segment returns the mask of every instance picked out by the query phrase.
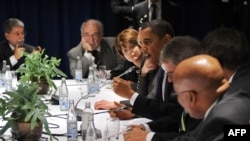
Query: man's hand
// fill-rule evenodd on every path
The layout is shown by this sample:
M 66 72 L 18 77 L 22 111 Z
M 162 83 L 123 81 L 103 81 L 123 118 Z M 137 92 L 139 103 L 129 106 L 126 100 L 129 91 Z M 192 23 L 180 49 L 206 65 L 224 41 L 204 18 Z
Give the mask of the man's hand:
M 116 108 L 120 107 L 113 102 L 105 100 L 99 100 L 101 101 L 97 101 L 94 105 L 94 109 L 97 110 L 101 109 L 108 110 L 115 108 Z
M 22 56 L 23 58 L 23 53 L 25 50 L 25 48 L 21 47 L 19 47 L 18 43 L 14 50 L 14 56 L 18 61 Z
M 135 115 L 131 112 L 132 110 L 132 108 L 130 108 L 126 110 L 122 110 L 112 111 L 111 109 L 110 116 L 113 117 L 117 117 L 121 120 L 125 120 L 133 118 Z M 125 105 L 115 102 L 115 105 L 119 107 L 125 107 Z
M 141 76 L 144 77 L 146 76 L 149 71 L 156 69 L 157 66 L 151 63 L 150 63 L 148 59 L 146 59 L 143 66 L 141 70 Z
M 120 96 L 125 98 L 130 99 L 135 92 L 131 87 L 131 82 L 129 81 L 124 80 L 118 77 L 114 77 L 113 80 L 113 89 L 116 94 Z
M 146 141 L 146 137 L 148 133 L 145 131 L 139 128 L 133 128 L 132 130 L 127 132 L 128 133 L 124 133 L 124 141 Z
M 85 39 L 86 38 L 82 38 L 81 42 L 82 44 L 83 49 L 87 50 L 88 51 L 93 51 L 94 50 L 91 46 Z
M 32 52 L 39 52 L 37 53 L 41 52 L 42 48 L 40 46 L 36 46 L 38 47 L 34 48 Z

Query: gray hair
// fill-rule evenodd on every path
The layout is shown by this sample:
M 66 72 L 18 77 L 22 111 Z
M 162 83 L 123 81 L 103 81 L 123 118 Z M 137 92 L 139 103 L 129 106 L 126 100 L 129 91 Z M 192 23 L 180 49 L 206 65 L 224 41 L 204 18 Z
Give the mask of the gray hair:
M 83 32 L 82 30 L 83 28 L 86 24 L 87 23 L 92 23 L 97 24 L 97 25 L 99 28 L 101 36 L 103 36 L 104 32 L 104 28 L 102 23 L 100 23 L 102 22 L 96 19 L 89 19 L 84 22 L 82 24 L 80 28 L 81 35 Z
M 183 60 L 196 55 L 200 54 L 201 50 L 200 41 L 193 37 L 189 36 L 177 36 L 173 38 L 166 44 L 165 44 L 161 52 L 160 56 L 160 60 L 161 62 L 165 62 L 166 60 L 171 59 L 173 63 L 173 64 L 177 65 Z
M 24 29 L 24 23 L 20 20 L 16 18 L 11 18 L 7 20 L 3 23 L 3 27 L 2 27 L 4 32 L 6 33 L 7 31 L 7 33 L 11 32 L 13 27 L 23 27 Z

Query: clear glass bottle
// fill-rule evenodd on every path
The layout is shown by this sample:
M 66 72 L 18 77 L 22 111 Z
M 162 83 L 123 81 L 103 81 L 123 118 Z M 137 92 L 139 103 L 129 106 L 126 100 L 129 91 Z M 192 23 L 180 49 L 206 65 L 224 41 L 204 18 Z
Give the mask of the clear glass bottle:
M 99 72 L 97 68 L 97 65 L 95 64 L 94 63 L 93 68 L 94 78 L 95 84 L 94 88 L 95 86 L 94 90 L 95 88 L 94 93 L 97 94 L 100 92 L 100 79 Z
M 5 86 L 5 79 L 6 65 L 6 60 L 3 60 L 2 63 L 1 73 L 0 76 L 1 74 L 0 79 L 0 86 L 3 87 Z
M 68 89 L 66 83 L 66 79 L 63 77 L 61 80 L 61 87 L 59 89 L 59 98 L 60 110 L 63 111 L 67 111 L 69 109 L 68 94 Z
M 67 121 L 67 135 L 68 141 L 77 141 L 78 139 L 77 123 L 77 119 L 74 105 L 74 100 L 69 100 L 69 107 Z
M 11 72 L 10 67 L 9 65 L 6 65 L 5 79 L 5 87 L 6 91 L 10 91 L 12 88 L 12 76 Z
M 82 137 L 83 141 L 85 141 L 86 133 L 87 129 L 89 125 L 89 120 L 88 120 L 91 115 L 93 118 L 93 113 L 94 113 L 92 109 L 91 110 L 90 102 L 85 102 L 85 108 L 83 109 L 81 119 L 82 117 L 82 124 L 81 129 Z
M 83 77 L 82 72 L 82 62 L 80 56 L 77 56 L 77 63 L 75 73 L 75 78 L 76 82 L 81 82 Z
M 95 92 L 95 84 L 94 71 L 92 65 L 91 67 L 90 65 L 89 70 L 87 81 L 87 93 L 90 94 L 94 94 Z
M 89 125 L 86 132 L 86 141 L 93 141 L 97 139 L 97 137 L 96 132 L 94 124 L 93 116 L 89 116 L 88 122 L 89 120 Z

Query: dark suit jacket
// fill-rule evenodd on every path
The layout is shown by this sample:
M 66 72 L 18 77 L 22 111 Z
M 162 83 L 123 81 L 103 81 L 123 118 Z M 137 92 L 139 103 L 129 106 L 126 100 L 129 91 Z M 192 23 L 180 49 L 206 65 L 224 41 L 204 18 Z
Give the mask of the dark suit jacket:
M 163 16 L 160 18 L 168 22 L 173 26 L 174 32 L 178 35 L 180 31 L 181 21 L 181 13 L 179 8 L 176 4 L 171 1 L 167 0 L 161 0 L 162 5 L 161 10 L 162 10 L 161 15 Z M 134 9 L 132 14 L 133 24 L 134 29 L 138 30 L 142 23 L 149 21 L 149 18 L 148 1 L 144 1 L 140 3 L 139 3 L 134 6 Z
M 250 89 L 249 85 L 250 75 L 250 65 L 243 65 L 245 66 L 241 66 L 236 72 L 233 78 L 231 84 L 230 82 L 230 87 L 226 94 L 225 93 L 224 97 L 229 96 L 239 90 L 242 89 L 248 93 L 250 96 Z M 149 123 L 148 123 L 150 128 L 155 132 L 157 132 L 153 137 L 152 141 L 160 141 L 166 139 L 170 139 L 184 133 L 176 132 L 169 132 L 169 131 L 168 127 L 172 125 L 170 124 L 166 118 L 162 118 L 159 120 L 153 121 Z M 187 121 L 186 125 L 187 131 L 191 131 L 194 130 L 201 120 L 197 120 L 192 118 L 188 115 L 186 121 Z
M 173 117 L 180 117 L 182 110 L 183 110 L 177 101 L 177 99 L 175 96 L 171 95 L 171 93 L 173 89 L 172 83 L 168 83 L 168 81 L 166 81 L 164 97 L 165 97 L 164 102 L 162 103 L 159 102 L 154 99 L 149 99 L 142 95 L 141 94 L 137 97 L 133 106 L 132 112 L 138 115 L 149 118 L 153 120 L 160 118 L 167 115 Z M 156 87 L 158 87 L 159 84 L 158 83 Z M 157 93 L 156 94 L 157 96 Z
M 116 21 L 115 19 L 116 24 L 115 29 L 116 32 L 114 33 L 116 34 L 120 33 L 123 29 L 129 28 L 132 24 L 132 20 L 131 16 L 132 12 L 132 6 L 133 6 L 137 3 L 138 3 L 145 0 L 112 0 L 110 1 L 111 5 L 111 7 L 113 14 L 114 12 L 115 17 Z
M 107 70 L 122 69 L 124 60 L 118 55 L 114 49 L 114 42 L 115 38 L 113 37 L 103 37 L 100 44 L 101 48 L 100 55 L 100 65 L 105 65 Z M 84 78 L 87 78 L 88 74 L 88 70 L 91 63 L 84 55 L 85 50 L 82 47 L 81 43 L 80 42 L 77 46 L 68 51 L 67 56 L 69 60 L 70 70 L 71 74 L 74 78 L 75 74 L 75 72 L 77 60 L 77 56 L 81 56 L 80 57 L 82 60 L 82 67 L 83 65 L 82 73 Z
M 14 70 L 18 69 L 21 64 L 23 64 L 24 60 L 24 57 L 20 58 L 17 63 L 18 64 L 16 64 L 12 66 L 10 62 L 10 59 L 9 59 L 14 53 L 11 48 L 7 40 L 3 41 L 0 44 L 0 57 L 1 69 L 2 67 L 2 61 L 5 60 L 6 60 L 8 66 L 9 65 L 10 65 L 10 69 L 13 70 Z M 35 47 L 24 43 L 22 47 L 24 47 L 26 52 L 31 53 Z
M 183 135 L 179 136 L 172 140 L 173 141 L 210 141 L 215 140 L 219 141 L 224 139 L 224 125 L 233 124 L 238 124 L 236 125 L 245 124 L 249 124 L 250 110 L 250 95 L 244 91 L 240 90 L 234 93 L 233 93 L 226 96 L 222 96 L 216 104 L 211 110 L 207 116 L 199 125 L 196 129 L 190 132 Z
M 250 79 L 250 66 L 249 64 L 247 65 L 242 66 L 236 71 L 231 83 L 230 82 L 230 86 L 229 90 L 230 92 L 234 92 L 240 89 L 241 89 L 245 90 L 249 95 L 250 93 L 250 87 L 249 83 Z M 229 94 L 231 93 L 226 93 Z

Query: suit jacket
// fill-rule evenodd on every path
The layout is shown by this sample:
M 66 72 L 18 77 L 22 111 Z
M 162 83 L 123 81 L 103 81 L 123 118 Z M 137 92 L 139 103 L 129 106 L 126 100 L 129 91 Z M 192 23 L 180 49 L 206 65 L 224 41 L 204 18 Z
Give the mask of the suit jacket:
M 116 30 L 115 34 L 121 33 L 120 32 L 124 29 L 129 28 L 132 24 L 132 20 L 131 16 L 132 12 L 132 8 L 135 4 L 145 0 L 112 0 L 110 1 L 111 5 L 111 8 L 113 13 L 114 13 L 116 20 L 115 19 L 116 24 L 115 28 Z
M 165 98 L 163 103 L 160 102 L 155 100 L 156 99 L 149 99 L 144 96 L 140 94 L 136 99 L 133 106 L 132 111 L 134 113 L 141 116 L 152 119 L 153 120 L 160 118 L 167 115 L 176 119 L 181 116 L 182 108 L 177 101 L 177 98 L 171 94 L 173 87 L 172 83 L 168 83 L 168 81 L 166 81 L 165 87 L 165 91 L 164 96 Z M 158 83 L 156 87 L 160 87 Z
M 240 89 L 246 90 L 245 91 L 249 94 L 250 94 L 250 89 L 249 85 L 250 77 L 250 66 L 249 64 L 247 65 L 242 66 L 236 71 L 231 83 L 230 82 L 230 86 L 229 90 L 230 92 L 234 92 Z M 226 94 L 230 94 L 232 93 L 228 93 Z
M 230 87 L 226 94 L 225 93 L 224 97 L 229 96 L 232 94 L 237 94 L 235 92 L 241 89 L 242 89 L 248 93 L 246 94 L 250 94 L 249 79 L 250 81 L 250 65 L 245 65 L 243 66 L 242 66 L 236 71 L 231 83 L 230 82 Z M 170 139 L 182 134 L 184 133 L 176 132 L 169 132 L 169 131 L 168 127 L 172 125 L 167 121 L 169 120 L 163 117 L 159 120 L 153 121 L 148 123 L 149 127 L 155 132 L 158 132 L 153 136 L 152 141 L 160 141 L 166 139 Z M 201 120 L 194 119 L 192 118 L 188 115 L 185 121 L 188 123 L 185 123 L 188 132 L 193 130 L 198 126 L 201 121 Z
M 10 59 L 9 59 L 13 54 L 14 56 L 14 50 L 13 52 L 10 46 L 8 41 L 6 39 L 4 42 L 3 40 L 0 44 L 0 57 L 1 69 L 2 67 L 2 61 L 5 60 L 6 60 L 6 64 L 9 65 L 10 65 L 10 69 L 13 70 L 14 70 L 18 69 L 21 64 L 23 64 L 25 57 L 20 58 L 17 63 L 18 64 L 16 64 L 12 66 L 10 62 Z M 26 52 L 31 53 L 35 47 L 31 45 L 29 45 L 25 43 L 24 43 L 22 47 L 24 47 Z
M 103 37 L 100 44 L 101 48 L 100 53 L 100 65 L 105 65 L 107 70 L 122 69 L 123 67 L 123 59 L 118 55 L 114 49 L 114 37 Z M 85 50 L 83 48 L 81 43 L 78 44 L 78 45 L 67 52 L 67 56 L 69 60 L 70 66 L 70 70 L 71 74 L 74 78 L 75 74 L 75 72 L 77 61 L 77 56 L 81 56 L 80 57 L 82 60 L 82 68 L 83 66 L 82 73 L 84 78 L 87 78 L 88 74 L 88 70 L 90 65 L 91 65 L 91 61 L 88 60 L 84 55 Z
M 210 141 L 214 140 L 218 141 L 220 140 L 224 140 L 224 125 L 233 124 L 241 125 L 242 124 L 249 124 L 250 111 L 249 107 L 250 107 L 250 94 L 242 90 L 240 90 L 230 94 L 225 94 L 228 96 L 222 96 L 211 110 L 207 116 L 199 125 L 196 129 L 190 132 L 183 135 L 177 137 L 170 141 Z
M 160 18 L 170 23 L 173 27 L 175 34 L 178 35 L 180 31 L 181 21 L 181 17 L 180 10 L 177 4 L 171 1 L 167 0 L 161 0 L 162 5 L 161 6 L 161 11 L 162 9 L 161 15 L 162 17 Z M 135 5 L 132 13 L 133 25 L 134 29 L 138 30 L 142 23 L 149 21 L 149 17 L 148 0 L 147 0 L 145 1 L 144 1 Z

